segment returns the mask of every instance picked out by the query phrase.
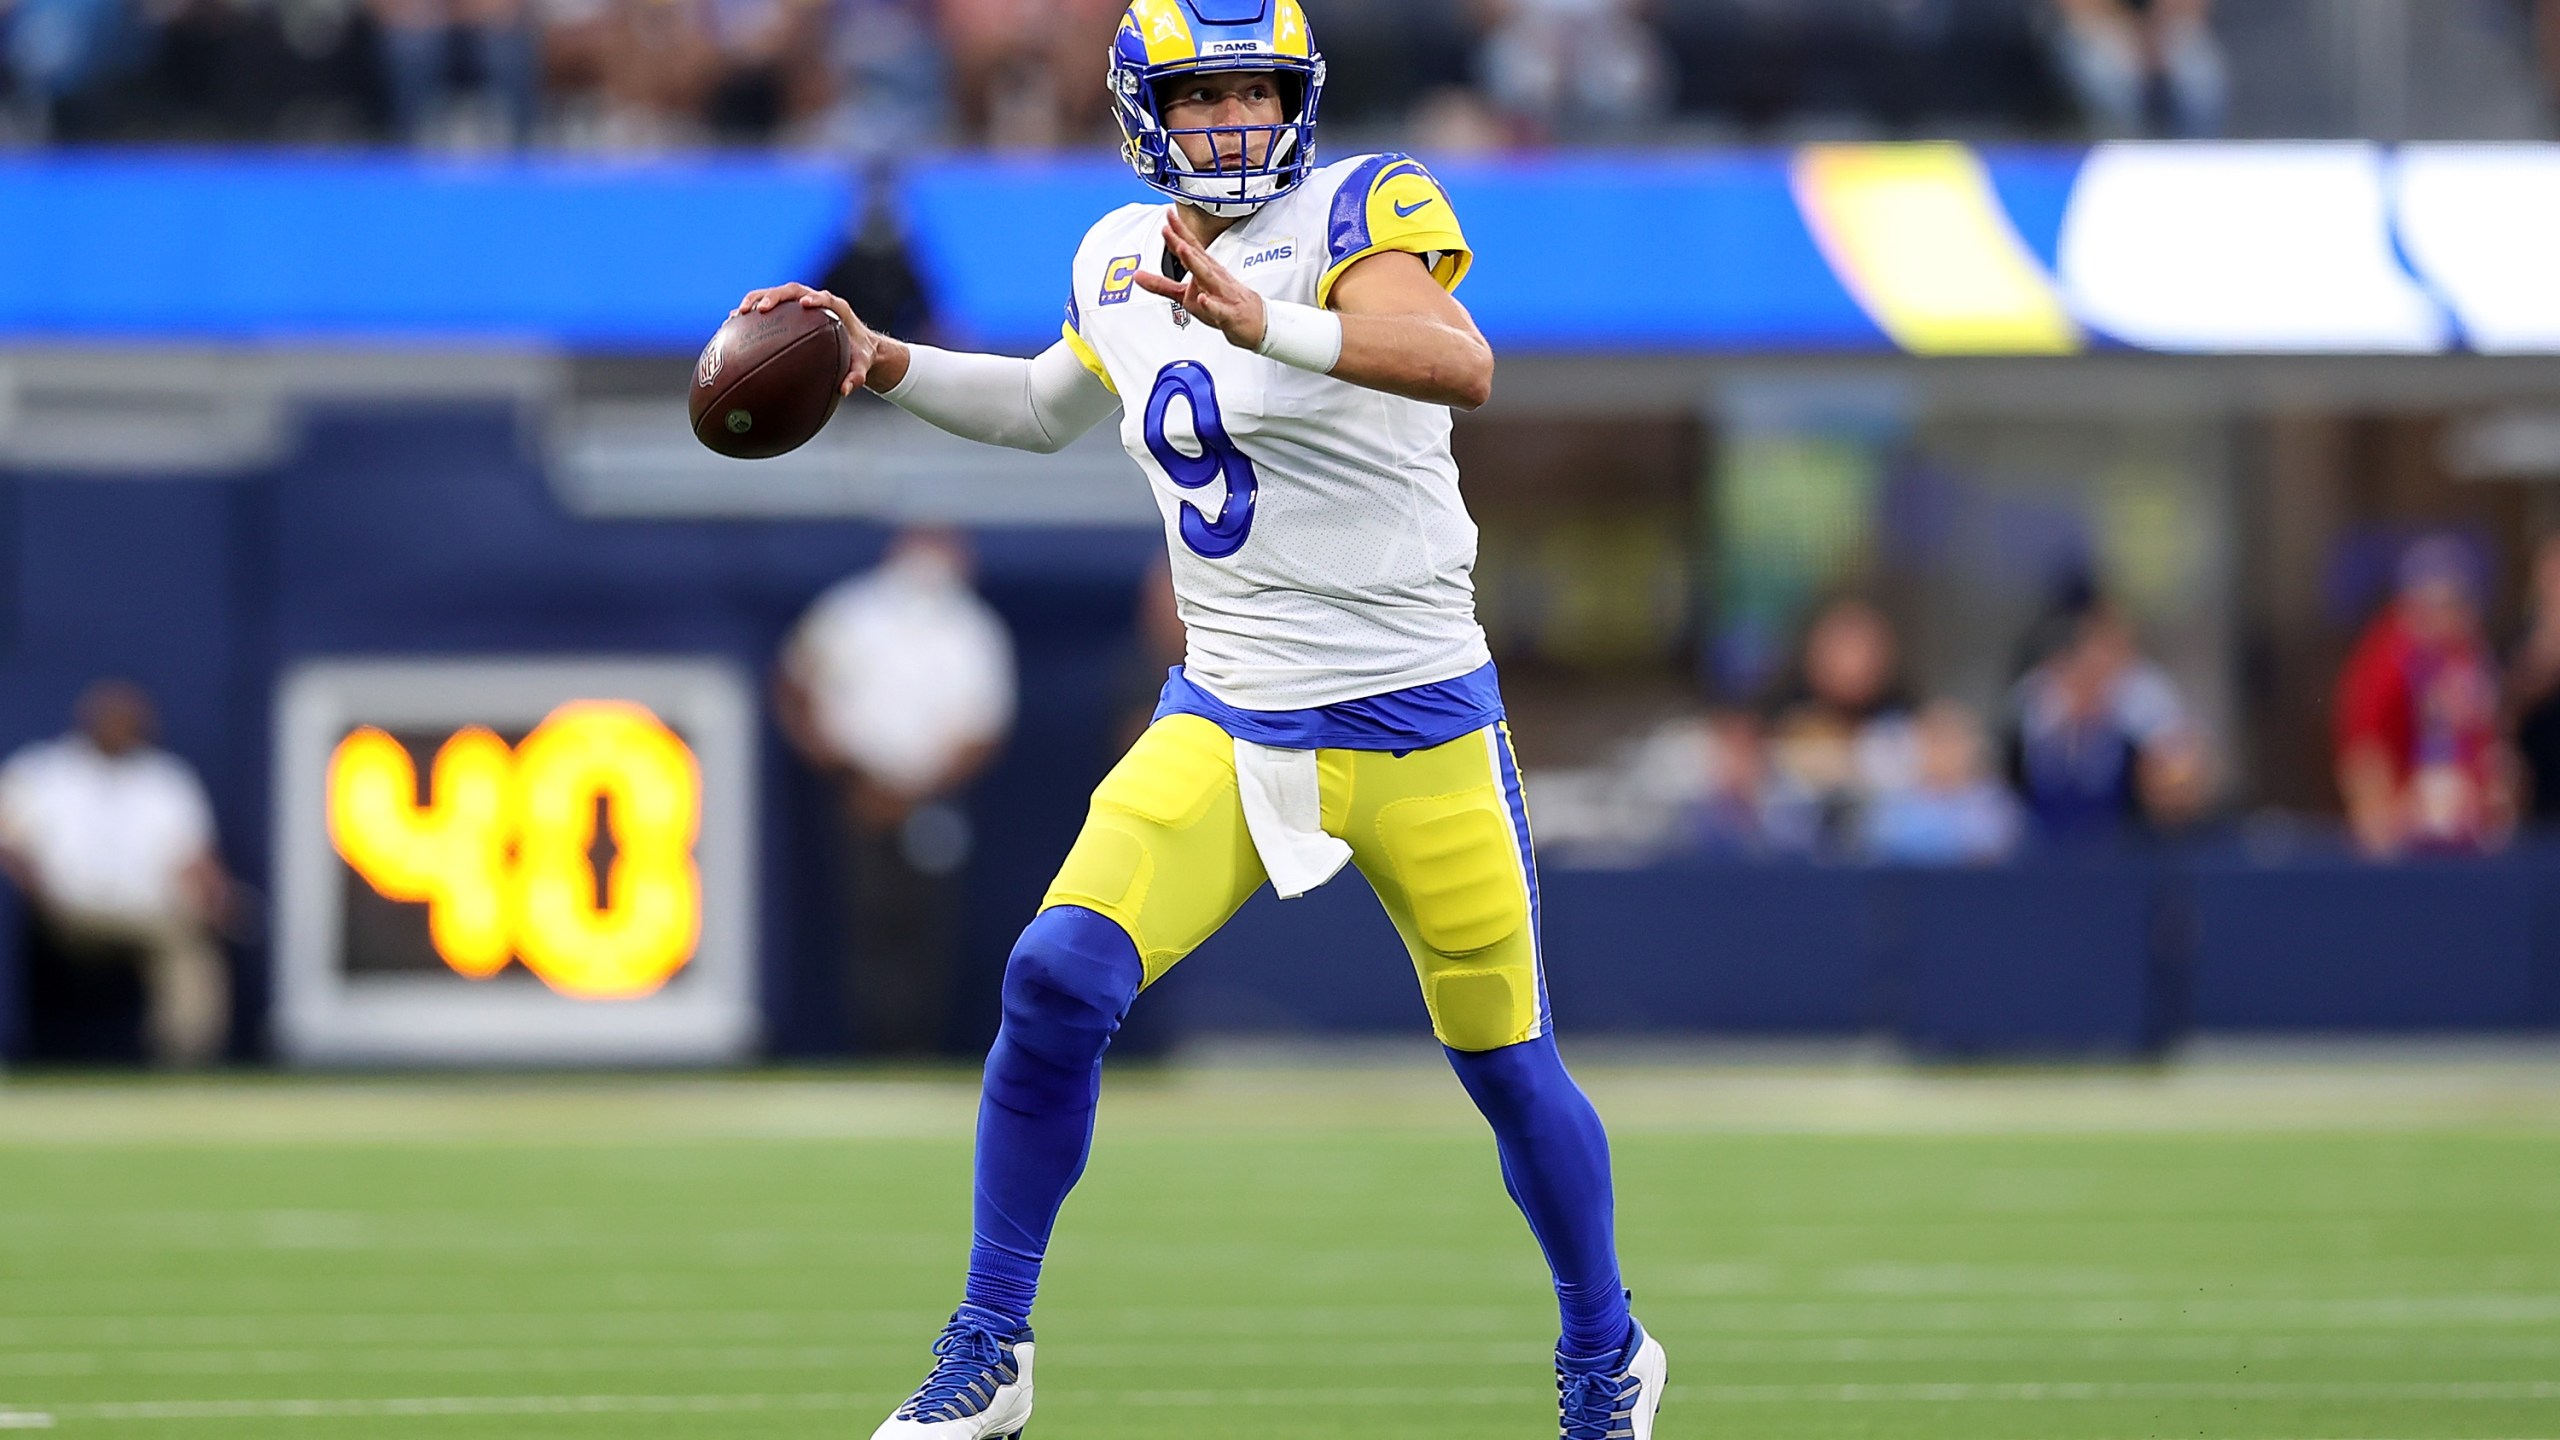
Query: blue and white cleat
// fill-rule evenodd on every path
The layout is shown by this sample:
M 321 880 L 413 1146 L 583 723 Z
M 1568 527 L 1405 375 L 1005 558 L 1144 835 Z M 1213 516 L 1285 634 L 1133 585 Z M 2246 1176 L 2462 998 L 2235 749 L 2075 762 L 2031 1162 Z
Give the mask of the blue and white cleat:
M 952 1318 L 932 1347 L 937 1363 L 913 1396 L 874 1432 L 872 1440 L 1017 1440 L 1032 1413 L 1034 1337 L 1031 1328 L 1007 1329 L 997 1317 L 964 1305 Z
M 1600 1371 L 1567 1371 L 1560 1363 L 1558 1371 L 1561 1440 L 1650 1440 L 1666 1386 L 1667 1362 L 1664 1348 L 1637 1324 L 1630 1352 Z

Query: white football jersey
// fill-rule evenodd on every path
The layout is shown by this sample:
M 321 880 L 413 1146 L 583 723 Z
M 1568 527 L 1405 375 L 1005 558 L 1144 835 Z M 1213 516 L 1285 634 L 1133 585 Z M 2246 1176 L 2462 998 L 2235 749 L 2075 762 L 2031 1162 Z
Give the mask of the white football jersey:
M 1088 231 L 1074 259 L 1065 338 L 1089 367 L 1122 397 L 1121 440 L 1149 479 L 1166 525 L 1174 587 L 1188 634 L 1186 674 L 1227 704 L 1263 711 L 1312 708 L 1458 677 L 1489 661 L 1472 591 L 1478 533 L 1460 498 L 1448 408 L 1386 394 L 1263 358 L 1133 283 L 1138 268 L 1164 273 L 1166 203 L 1128 205 Z M 1322 306 L 1343 269 L 1380 249 L 1414 252 L 1453 290 L 1471 259 L 1445 193 L 1419 162 L 1398 154 L 1338 161 L 1219 235 L 1208 252 L 1267 298 Z

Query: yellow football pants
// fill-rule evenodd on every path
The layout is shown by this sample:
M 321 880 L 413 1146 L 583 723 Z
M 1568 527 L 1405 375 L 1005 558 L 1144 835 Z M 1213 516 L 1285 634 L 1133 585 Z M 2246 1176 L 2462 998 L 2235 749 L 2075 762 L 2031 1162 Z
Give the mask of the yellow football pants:
M 1526 813 L 1506 727 L 1495 725 L 1433 748 L 1405 753 L 1328 749 L 1317 752 L 1323 829 L 1345 840 L 1409 950 L 1439 1039 L 1453 1049 L 1482 1052 L 1534 1038 L 1548 1025 L 1537 935 L 1536 880 Z M 1131 934 L 1150 985 L 1221 927 L 1268 878 L 1246 829 L 1230 737 L 1207 718 L 1174 714 L 1154 723 L 1098 786 L 1083 828 L 1041 906 L 1075 905 L 1109 916 Z

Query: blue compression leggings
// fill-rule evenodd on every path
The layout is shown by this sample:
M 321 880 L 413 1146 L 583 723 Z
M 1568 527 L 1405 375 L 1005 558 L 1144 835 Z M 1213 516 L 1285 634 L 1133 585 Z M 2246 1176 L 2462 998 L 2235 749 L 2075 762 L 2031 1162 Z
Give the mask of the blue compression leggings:
M 987 1060 L 977 1136 L 974 1234 L 966 1296 L 969 1306 L 1016 1325 L 1027 1324 L 1056 1213 L 1085 1167 L 1091 1142 L 1103 1054 L 1144 981 L 1134 943 L 1115 922 L 1078 906 L 1041 911 L 1016 944 L 1004 977 L 1002 1028 Z M 1616 1264 L 1608 1142 L 1596 1112 L 1565 1070 L 1550 1036 L 1486 1052 L 1447 1052 L 1464 1086 L 1495 1132 L 1506 1187 L 1526 1217 L 1554 1273 L 1563 1322 L 1560 1357 L 1593 1365 L 1620 1355 L 1633 1326 Z

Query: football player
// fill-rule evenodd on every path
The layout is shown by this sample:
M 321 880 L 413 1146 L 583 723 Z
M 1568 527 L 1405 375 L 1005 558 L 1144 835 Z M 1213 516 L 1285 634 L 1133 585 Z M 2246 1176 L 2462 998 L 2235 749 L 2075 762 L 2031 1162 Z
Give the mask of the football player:
M 1649 1440 L 1665 1381 L 1664 1350 L 1631 1317 L 1616 1258 L 1608 1144 L 1599 1117 L 1557 1058 L 1540 955 L 1538 886 L 1522 786 L 1471 585 L 1477 532 L 1460 499 L 1449 413 L 1487 400 L 1495 359 L 1454 292 L 1472 259 L 1449 196 L 1420 162 L 1391 153 L 1318 163 L 1315 127 L 1325 74 L 1297 0 L 1135 0 L 1110 49 L 1109 93 L 1134 170 L 1171 203 L 1130 204 L 1095 223 L 1073 255 L 1062 340 L 1033 359 L 954 353 L 873 333 L 836 297 L 795 284 L 751 293 L 739 308 L 832 307 L 855 340 L 846 391 L 860 383 L 944 430 L 994 444 L 1054 452 L 1117 411 L 1121 441 L 1150 481 L 1165 527 L 1188 653 L 1164 687 L 1155 721 L 1095 791 L 1085 826 L 1009 960 L 978 1120 L 973 1244 L 964 1301 L 935 1345 L 935 1366 L 874 1440 L 968 1440 L 1019 1435 L 1033 1407 L 1033 1298 L 1055 1218 L 1089 1150 L 1103 1053 L 1135 997 L 1212 934 L 1266 881 L 1291 898 L 1358 864 L 1404 938 L 1445 1053 L 1497 1136 L 1502 1176 L 1549 1260 L 1564 1322 L 1556 1359 L 1564 1440 Z

